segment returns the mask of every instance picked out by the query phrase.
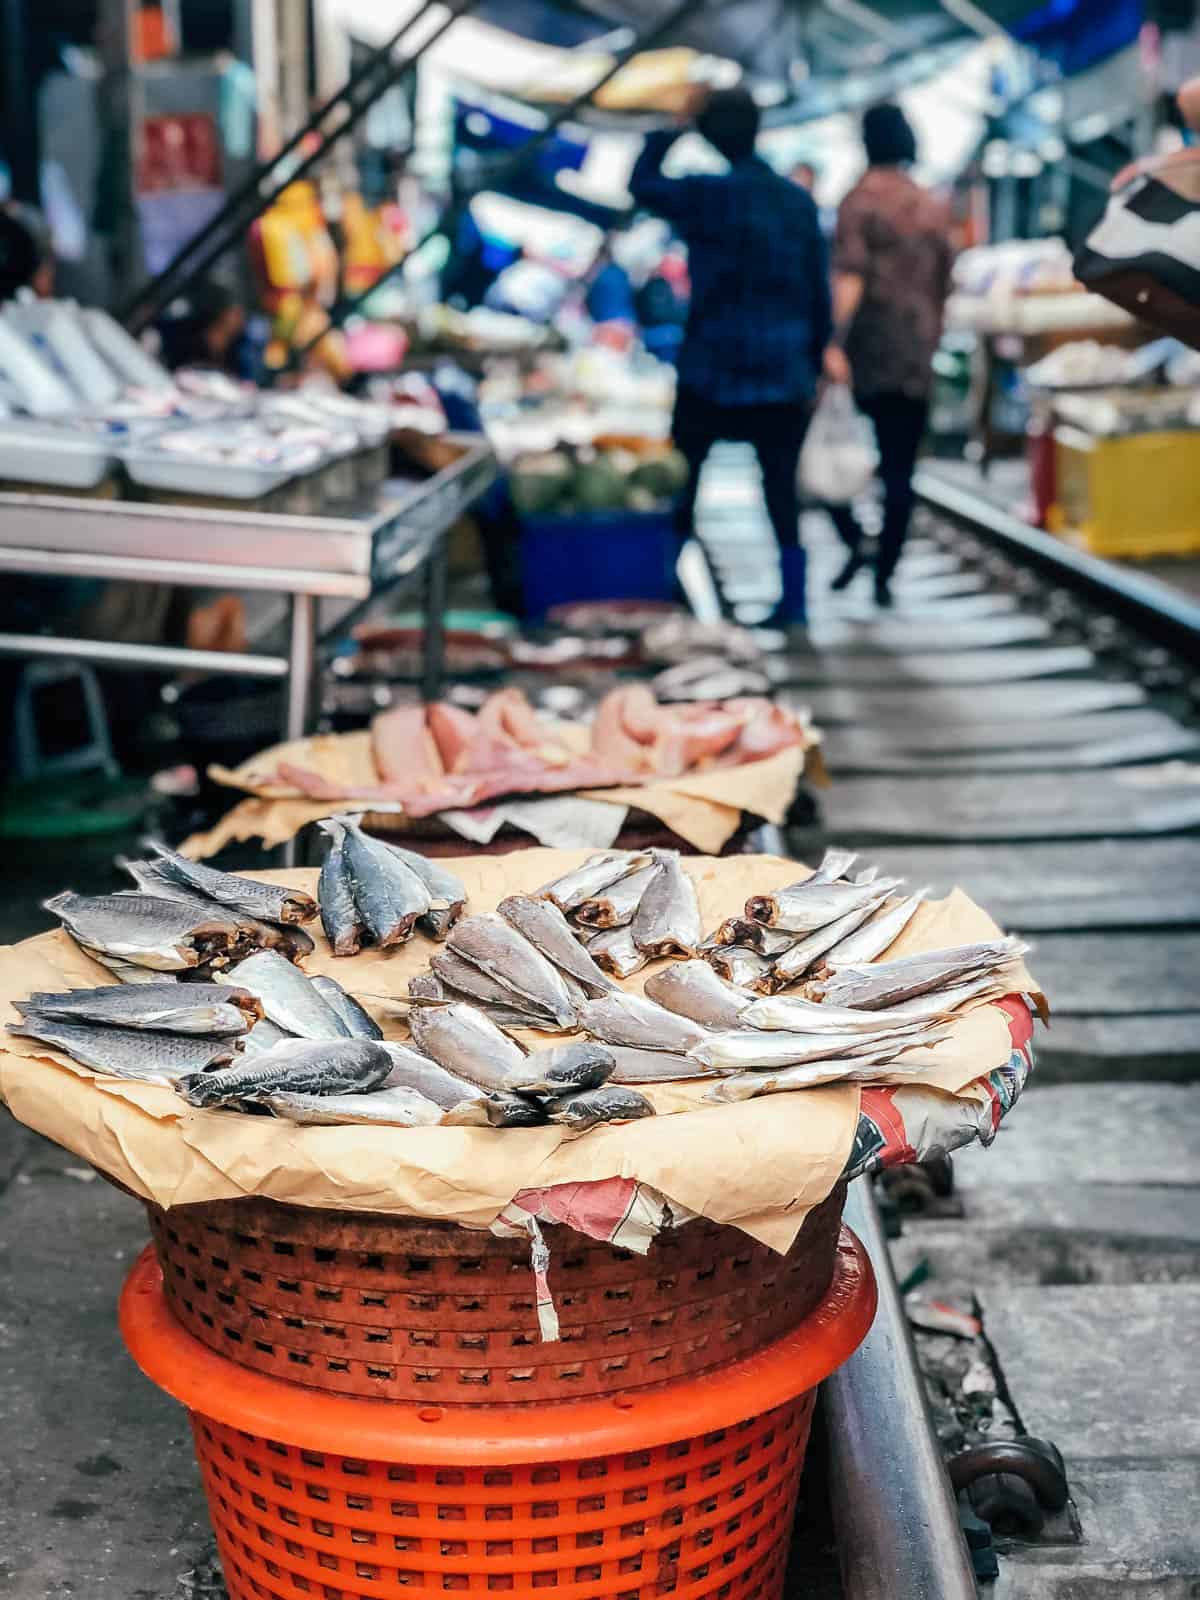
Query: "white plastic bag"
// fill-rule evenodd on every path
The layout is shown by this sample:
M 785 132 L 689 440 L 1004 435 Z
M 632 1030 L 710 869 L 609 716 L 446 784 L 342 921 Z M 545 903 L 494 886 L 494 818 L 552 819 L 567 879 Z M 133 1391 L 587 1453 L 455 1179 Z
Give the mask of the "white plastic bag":
M 799 461 L 798 479 L 801 492 L 811 499 L 830 504 L 845 504 L 861 494 L 869 484 L 877 466 L 877 451 L 870 425 L 856 407 L 849 387 L 843 384 L 829 384 L 824 390 L 808 430 Z

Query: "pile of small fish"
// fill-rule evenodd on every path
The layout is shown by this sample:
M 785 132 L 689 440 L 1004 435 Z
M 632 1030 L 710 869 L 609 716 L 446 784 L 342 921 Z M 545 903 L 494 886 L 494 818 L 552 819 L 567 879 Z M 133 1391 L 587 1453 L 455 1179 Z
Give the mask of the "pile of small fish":
M 298 925 L 317 917 L 317 901 L 301 891 L 224 872 L 186 858 L 158 844 L 152 860 L 120 862 L 138 887 L 108 895 L 85 897 L 66 890 L 44 903 L 84 951 L 128 983 L 160 982 L 164 973 L 208 978 L 259 950 L 270 950 L 295 963 L 315 950 L 313 939 Z
M 335 956 L 353 956 L 368 942 L 384 948 L 407 942 L 417 927 L 438 942 L 445 939 L 463 912 L 467 896 L 465 887 L 455 875 L 427 857 L 365 835 L 357 818 L 345 816 L 328 819 L 318 824 L 333 841 L 319 878 L 318 892 L 322 924 Z
M 836 965 L 872 962 L 889 948 L 914 916 L 928 890 L 922 888 L 884 909 L 887 901 L 904 880 L 880 876 L 875 866 L 849 876 L 858 859 L 854 852 L 831 847 L 812 876 L 767 895 L 753 896 L 747 901 L 742 915 L 726 919 L 698 948 L 720 976 L 740 986 L 768 996 Z

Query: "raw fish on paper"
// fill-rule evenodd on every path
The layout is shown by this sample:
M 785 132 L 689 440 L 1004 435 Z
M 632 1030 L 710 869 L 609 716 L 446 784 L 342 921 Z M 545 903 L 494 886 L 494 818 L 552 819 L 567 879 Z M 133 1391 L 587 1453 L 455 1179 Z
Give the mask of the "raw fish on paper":
M 645 983 L 644 994 L 649 999 L 704 1026 L 729 1029 L 739 1027 L 741 1015 L 754 999 L 752 994 L 725 981 L 704 960 L 691 960 L 680 963 L 672 963 L 650 977 Z
M 753 896 L 746 903 L 746 916 L 770 927 L 799 935 L 823 928 L 836 919 L 857 909 L 881 902 L 886 893 L 899 886 L 900 879 L 877 880 L 864 884 L 856 884 L 841 880 L 826 882 L 809 879 L 767 895 Z
M 651 864 L 627 875 L 605 889 L 578 904 L 574 913 L 577 921 L 581 926 L 599 929 L 617 928 L 631 923 L 647 888 L 657 873 L 657 864 Z
M 105 1075 L 170 1085 L 182 1077 L 233 1061 L 240 1041 L 234 1038 L 215 1038 L 186 1034 L 156 1034 L 145 1030 L 69 1021 L 33 1013 L 26 1015 L 19 1024 L 7 1024 L 8 1034 L 29 1038 L 59 1050 L 81 1064 Z
M 409 1017 L 410 1029 L 416 1047 L 448 1070 L 490 1091 L 504 1091 L 508 1074 L 523 1065 L 525 1054 L 517 1044 L 497 1027 L 478 1009 L 465 1003 L 453 1003 L 448 1005 L 416 1008 Z
M 452 930 L 447 947 L 501 984 L 513 995 L 565 1026 L 574 1021 L 575 1007 L 561 973 L 519 933 L 495 913 L 465 918 Z
M 177 1087 L 191 1105 L 213 1107 L 244 1101 L 258 1101 L 278 1092 L 312 1095 L 363 1094 L 382 1085 L 392 1068 L 391 1056 L 378 1041 L 344 1038 L 320 1041 L 301 1039 L 286 1040 L 272 1049 L 215 1071 L 198 1073 L 180 1080 Z
M 317 825 L 330 836 L 330 848 L 319 875 L 318 894 L 322 926 L 335 957 L 348 957 L 357 954 L 362 947 L 365 932 L 355 900 L 345 849 L 345 829 L 338 820 L 328 819 Z
M 563 913 L 568 913 L 633 873 L 652 864 L 649 855 L 624 852 L 603 852 L 589 858 L 582 866 L 543 886 L 538 892 L 539 896 L 551 900 Z
M 612 987 L 611 981 L 581 944 L 564 915 L 552 901 L 514 894 L 501 901 L 497 909 L 502 917 L 562 972 L 569 975 L 589 993 L 599 994 L 608 992 Z
M 705 1030 L 697 1024 L 641 996 L 615 990 L 611 995 L 587 1002 L 580 1008 L 580 1022 L 588 1033 L 608 1044 L 686 1053 L 705 1038 Z
M 256 996 L 262 1004 L 266 1017 L 290 1034 L 310 1040 L 331 1040 L 350 1036 L 350 1030 L 305 974 L 274 951 L 259 951 L 230 970 L 230 976 Z
M 240 877 L 188 859 L 160 844 L 151 842 L 158 870 L 182 886 L 232 909 L 267 921 L 283 924 L 302 923 L 312 920 L 317 914 L 317 903 L 306 893 L 281 885 Z
M 351 1036 L 380 1040 L 383 1036 L 382 1030 L 365 1009 L 336 979 L 322 975 L 314 975 L 311 980 L 313 987 L 340 1019 Z
M 699 904 L 694 884 L 683 870 L 677 852 L 655 850 L 651 852 L 658 870 L 643 894 L 632 923 L 634 943 L 649 956 L 656 957 L 677 953 L 689 956 L 695 951 L 702 938 Z
M 206 983 L 182 985 L 173 981 L 160 984 L 114 985 L 56 993 L 38 992 L 14 1005 L 23 1016 L 35 1013 L 44 1018 L 184 1034 L 202 1034 L 216 1037 L 246 1034 L 262 1014 L 261 1003 L 246 988 Z
M 654 1115 L 654 1108 L 646 1098 L 632 1089 L 614 1084 L 606 1084 L 600 1087 L 565 1095 L 553 1101 L 549 1108 L 549 1120 L 577 1131 L 583 1131 L 604 1122 L 618 1122 L 638 1119 Z
M 284 1091 L 269 1092 L 262 1096 L 263 1102 L 276 1116 L 302 1125 L 320 1126 L 384 1124 L 405 1128 L 436 1126 L 448 1120 L 439 1107 L 412 1088 L 397 1086 L 368 1092 L 325 1095 Z
M 181 971 L 200 966 L 204 962 L 220 963 L 241 935 L 235 918 L 215 903 L 204 916 L 187 903 L 135 893 L 85 897 L 66 891 L 43 903 L 46 909 L 57 915 L 70 935 L 103 965 L 116 961 L 161 971 Z
M 432 898 L 423 881 L 387 846 L 367 836 L 355 822 L 346 820 L 344 824 L 343 847 L 353 898 L 364 927 L 376 945 L 383 949 L 411 938 L 416 919 L 431 910 Z
M 598 933 L 587 941 L 588 952 L 602 969 L 621 979 L 629 978 L 647 964 L 649 957 L 634 944 L 632 929 L 628 926 L 619 926 Z
M 579 1041 L 532 1053 L 506 1076 L 505 1088 L 524 1094 L 556 1096 L 599 1087 L 612 1076 L 616 1060 L 609 1048 L 591 1041 Z

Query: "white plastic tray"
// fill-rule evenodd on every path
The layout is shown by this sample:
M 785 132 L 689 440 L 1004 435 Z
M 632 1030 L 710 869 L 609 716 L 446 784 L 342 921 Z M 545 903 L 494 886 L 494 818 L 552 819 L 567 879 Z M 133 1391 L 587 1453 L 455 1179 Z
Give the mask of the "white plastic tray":
M 101 436 L 23 419 L 10 417 L 0 420 L 0 478 L 14 482 L 39 484 L 57 488 L 92 489 L 102 480 L 113 464 L 114 454 L 109 441 Z

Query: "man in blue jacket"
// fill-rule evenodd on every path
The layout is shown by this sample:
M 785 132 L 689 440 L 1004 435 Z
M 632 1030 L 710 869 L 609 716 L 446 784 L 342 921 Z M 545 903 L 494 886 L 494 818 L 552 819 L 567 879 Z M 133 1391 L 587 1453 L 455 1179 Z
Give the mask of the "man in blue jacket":
M 649 135 L 630 178 L 634 201 L 669 221 L 688 247 L 692 296 L 678 367 L 678 389 L 673 427 L 674 441 L 689 462 L 689 483 L 679 506 L 679 533 L 684 539 L 691 533 L 699 475 L 710 448 L 718 439 L 750 442 L 759 457 L 767 507 L 780 549 L 784 596 L 771 621 L 781 625 L 805 622 L 805 553 L 800 543 L 796 470 L 832 328 L 827 254 L 812 195 L 775 172 L 755 154 L 760 113 L 748 91 L 737 89 L 713 93 L 695 123 L 697 129 L 730 164 L 726 174 L 664 177 L 661 164 L 682 129 Z

